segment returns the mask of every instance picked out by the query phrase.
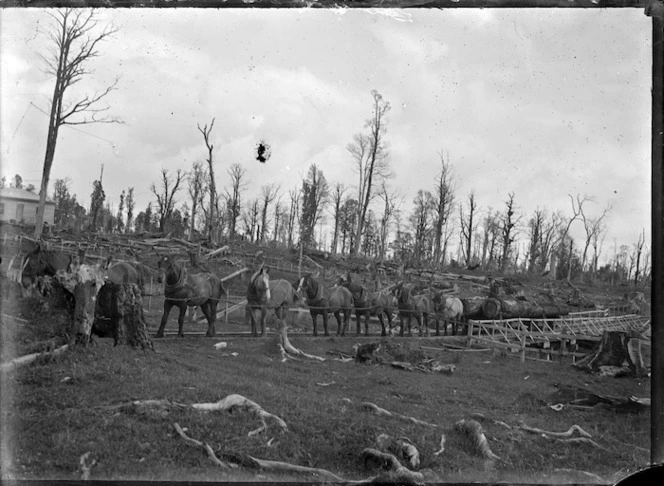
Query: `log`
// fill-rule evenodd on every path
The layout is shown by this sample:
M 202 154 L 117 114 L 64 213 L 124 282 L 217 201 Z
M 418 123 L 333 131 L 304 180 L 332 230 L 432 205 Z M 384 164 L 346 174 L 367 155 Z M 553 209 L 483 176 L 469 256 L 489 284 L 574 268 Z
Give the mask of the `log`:
M 484 316 L 482 308 L 483 305 L 487 299 L 484 297 L 472 297 L 468 298 L 461 298 L 464 308 L 464 318 L 474 319 L 481 318 Z
M 221 254 L 225 252 L 230 251 L 230 247 L 227 245 L 222 246 L 224 247 L 219 248 L 208 253 L 202 257 L 203 261 L 211 258 L 219 254 Z
M 566 306 L 560 305 L 550 302 L 543 303 L 517 299 L 512 296 L 505 295 L 487 298 L 482 305 L 482 311 L 485 317 L 489 319 L 496 319 L 501 318 L 505 319 L 514 318 L 551 318 L 560 317 L 568 314 L 570 309 Z

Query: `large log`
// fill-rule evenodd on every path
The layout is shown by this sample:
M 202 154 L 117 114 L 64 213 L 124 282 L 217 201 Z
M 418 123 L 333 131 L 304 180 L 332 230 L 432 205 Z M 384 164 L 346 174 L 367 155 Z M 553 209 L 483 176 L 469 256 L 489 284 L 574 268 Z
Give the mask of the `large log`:
M 506 319 L 513 318 L 551 318 L 560 317 L 568 314 L 570 309 L 566 306 L 556 304 L 552 302 L 537 302 L 517 299 L 506 295 L 502 295 L 498 297 L 487 298 L 482 305 L 482 311 L 485 317 L 489 319 L 495 319 L 502 318 Z
M 483 305 L 487 299 L 484 297 L 472 297 L 468 298 L 461 298 L 464 308 L 464 317 L 468 319 L 476 319 L 481 318 L 484 316 L 482 308 Z

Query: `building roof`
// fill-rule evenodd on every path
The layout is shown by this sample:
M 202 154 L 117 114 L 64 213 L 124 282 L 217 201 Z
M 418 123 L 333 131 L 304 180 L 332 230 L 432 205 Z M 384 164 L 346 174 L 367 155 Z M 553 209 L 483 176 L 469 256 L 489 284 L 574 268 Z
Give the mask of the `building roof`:
M 27 190 L 10 187 L 6 187 L 4 188 L 0 188 L 0 198 L 14 199 L 26 201 L 37 202 L 39 201 L 39 194 L 28 191 Z M 48 196 L 47 198 L 46 203 L 54 203 Z

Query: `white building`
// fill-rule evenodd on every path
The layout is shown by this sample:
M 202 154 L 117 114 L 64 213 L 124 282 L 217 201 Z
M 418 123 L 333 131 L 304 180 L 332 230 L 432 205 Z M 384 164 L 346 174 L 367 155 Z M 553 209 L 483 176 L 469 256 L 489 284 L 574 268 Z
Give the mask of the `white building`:
M 0 188 L 0 221 L 18 223 L 35 224 L 38 210 L 39 195 L 22 189 L 12 188 Z M 55 212 L 55 203 L 47 198 L 45 207 L 44 222 L 53 225 Z

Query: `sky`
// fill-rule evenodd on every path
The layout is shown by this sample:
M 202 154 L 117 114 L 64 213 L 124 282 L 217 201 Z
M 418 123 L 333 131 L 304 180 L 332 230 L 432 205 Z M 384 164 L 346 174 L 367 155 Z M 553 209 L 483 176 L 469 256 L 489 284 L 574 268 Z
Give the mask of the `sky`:
M 125 122 L 61 128 L 48 192 L 57 178 L 71 178 L 71 190 L 86 207 L 103 162 L 105 196 L 117 207 L 121 190 L 134 186 L 138 213 L 154 198 L 149 189 L 163 168 L 172 173 L 205 159 L 207 151 L 197 126 L 215 122 L 212 134 L 217 185 L 223 188 L 230 180 L 226 170 L 236 161 L 246 168 L 250 184 L 244 199 L 257 197 L 263 184 L 278 183 L 285 202 L 313 162 L 322 169 L 329 183 L 357 184 L 353 160 L 346 148 L 371 114 L 373 88 L 391 104 L 386 135 L 394 175 L 388 186 L 402 195 L 401 210 L 407 214 L 418 189 L 433 190 L 442 150 L 452 167 L 457 200 L 465 202 L 474 189 L 480 211 L 503 209 L 510 191 L 525 223 L 537 207 L 572 213 L 568 194 L 593 197 L 585 206 L 588 216 L 596 217 L 611 203 L 604 251 L 612 253 L 614 243 L 632 245 L 644 229 L 650 239 L 651 27 L 642 9 L 361 9 L 106 9 L 98 11 L 100 26 L 111 22 L 119 32 L 98 46 L 100 55 L 88 65 L 95 72 L 75 86 L 71 97 L 101 91 L 119 76 L 118 88 L 107 97 L 109 113 Z M 54 79 L 46 73 L 40 55 L 48 51 L 48 17 L 43 10 L 0 10 L 0 115 L 2 175 L 21 174 L 25 183 L 39 187 Z M 255 160 L 255 145 L 262 139 L 271 146 L 271 157 L 264 165 Z M 579 222 L 572 229 L 572 236 L 581 239 L 584 231 Z

